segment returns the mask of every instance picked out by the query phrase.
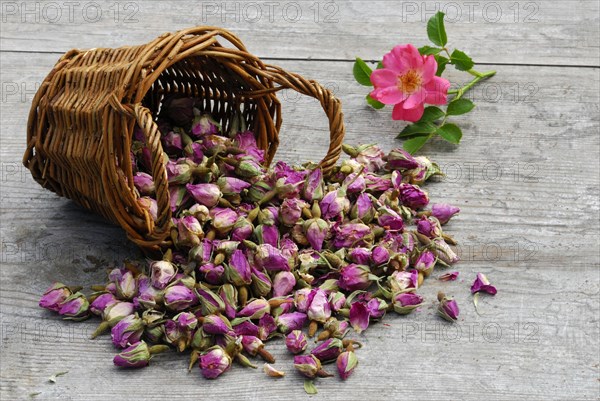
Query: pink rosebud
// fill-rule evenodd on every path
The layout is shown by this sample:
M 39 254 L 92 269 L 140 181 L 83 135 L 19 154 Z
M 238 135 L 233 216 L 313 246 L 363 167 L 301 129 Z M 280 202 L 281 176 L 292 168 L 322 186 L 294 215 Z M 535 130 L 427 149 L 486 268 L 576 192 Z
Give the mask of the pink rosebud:
M 306 221 L 303 226 L 304 232 L 307 240 L 315 251 L 319 251 L 322 249 L 323 243 L 329 231 L 329 224 L 325 220 L 318 218 L 314 218 Z
M 394 271 L 388 278 L 388 282 L 393 293 L 408 291 L 406 290 L 415 290 L 418 286 L 418 270 L 412 270 L 410 271 Z
M 151 281 L 153 286 L 158 289 L 164 289 L 167 285 L 171 283 L 175 277 L 177 273 L 177 269 L 174 264 L 168 261 L 153 261 L 150 265 L 151 277 Z
M 114 345 L 119 348 L 124 348 L 131 344 L 139 342 L 144 329 L 143 321 L 138 317 L 134 315 L 128 315 L 119 321 L 111 330 L 111 337 Z
M 355 149 L 357 153 L 353 156 L 356 161 L 366 167 L 366 171 L 372 172 L 376 172 L 380 170 L 385 164 L 383 158 L 385 153 L 376 145 L 371 144 L 369 145 L 363 145 L 359 146 Z
M 368 191 L 375 192 L 383 192 L 393 187 L 390 179 L 371 173 L 364 174 L 366 187 Z
M 183 149 L 183 140 L 181 134 L 177 133 L 173 131 L 169 131 L 162 139 L 162 144 L 165 151 L 170 154 L 179 154 Z
M 89 303 L 86 297 L 82 293 L 78 292 L 67 297 L 64 301 L 59 304 L 59 309 L 58 311 L 59 315 L 65 316 L 69 318 L 79 318 L 83 317 L 87 315 L 89 310 Z
M 194 291 L 190 289 L 183 285 L 178 284 L 166 288 L 164 292 L 164 303 L 166 307 L 172 310 L 177 311 L 181 311 L 197 304 L 198 302 L 198 298 L 194 292 Z
M 229 369 L 231 365 L 231 358 L 221 346 L 214 346 L 201 355 L 199 365 L 203 376 L 208 379 L 215 379 Z
M 223 277 L 225 273 L 225 268 L 221 265 L 214 265 L 214 263 L 207 263 L 199 267 L 199 271 L 203 276 L 205 278 L 206 282 L 210 284 L 215 285 L 219 284 L 223 282 Z
M 411 154 L 406 151 L 402 149 L 394 149 L 388 154 L 387 159 L 387 168 L 391 170 L 398 170 L 396 169 L 405 170 L 410 170 L 419 167 L 419 164 Z
M 277 323 L 275 320 L 275 318 L 268 313 L 265 313 L 259 320 L 258 325 L 259 329 L 258 333 L 258 337 L 262 340 L 267 340 L 273 332 L 277 331 Z
M 251 187 L 251 184 L 245 181 L 238 178 L 232 177 L 226 177 L 222 176 L 217 180 L 217 184 L 222 192 L 225 196 L 235 195 L 239 194 L 244 190 Z
M 133 275 L 132 271 L 125 271 L 115 282 L 117 294 L 121 299 L 131 300 L 135 296 L 137 292 L 137 282 Z
M 296 280 L 294 276 L 291 272 L 287 271 L 280 271 L 274 276 L 273 281 L 273 297 L 279 297 L 286 296 L 292 293 L 293 289 L 296 284 Z
M 367 302 L 366 306 L 370 317 L 374 319 L 378 319 L 382 318 L 385 314 L 388 307 L 388 305 L 383 299 L 377 298 L 372 298 Z
M 370 261 L 371 257 L 371 252 L 366 248 L 354 248 L 349 252 L 348 257 L 349 260 L 354 263 L 364 265 L 368 265 Z
M 340 269 L 338 283 L 339 287 L 347 291 L 363 290 L 369 287 L 371 283 L 369 266 L 353 264 L 348 264 Z
M 447 223 L 452 217 L 460 212 L 460 208 L 447 204 L 432 204 L 431 215 L 437 218 L 442 225 Z
M 429 203 L 429 199 L 427 193 L 420 189 L 417 185 L 407 184 L 401 184 L 399 189 L 400 193 L 400 199 L 403 205 L 408 207 L 414 210 L 420 209 L 424 207 Z
M 485 292 L 489 294 L 494 295 L 497 293 L 497 289 L 492 285 L 490 283 L 486 276 L 482 273 L 478 273 L 476 278 L 474 282 L 471 287 L 471 293 L 474 294 L 478 292 Z
M 178 232 L 177 244 L 184 246 L 193 247 L 199 245 L 204 235 L 201 223 L 192 215 L 186 215 L 179 219 L 177 224 Z
M 331 308 L 328 299 L 327 293 L 321 288 L 317 288 L 312 291 L 310 295 L 310 302 L 308 307 L 307 312 L 308 317 L 311 321 L 324 322 L 331 316 Z
M 361 223 L 349 223 L 337 227 L 335 231 L 335 237 L 332 245 L 337 248 L 341 248 L 361 246 L 368 244 L 368 238 L 367 238 L 372 231 L 370 227 Z
M 135 309 L 134 304 L 130 302 L 124 302 L 118 301 L 112 304 L 108 304 L 104 310 L 103 316 L 103 320 L 107 322 L 116 322 L 121 319 L 125 317 L 134 313 Z
M 292 330 L 286 337 L 285 341 L 287 349 L 293 354 L 298 354 L 303 352 L 307 347 L 307 342 L 306 337 L 301 330 Z
M 204 158 L 204 154 L 202 150 L 202 146 L 201 143 L 197 142 L 192 142 L 187 145 L 184 149 L 185 155 L 193 162 L 197 164 L 201 164 Z
M 331 220 L 340 217 L 342 213 L 347 213 L 350 209 L 350 201 L 346 198 L 344 190 L 338 190 L 331 191 L 324 196 L 320 203 L 321 214 L 323 218 Z
M 142 197 L 137 200 L 137 201 L 139 205 L 143 210 L 147 211 L 152 220 L 155 221 L 157 220 L 158 212 L 158 206 L 157 201 L 149 197 Z
M 371 222 L 375 214 L 375 210 L 373 206 L 373 203 L 370 197 L 367 193 L 363 193 L 358 196 L 356 201 L 351 210 L 350 215 L 352 219 L 356 219 L 360 220 L 364 223 L 367 224 Z
M 98 296 L 94 300 L 90 305 L 90 310 L 94 315 L 102 316 L 106 308 L 111 305 L 118 301 L 112 293 L 105 293 Z
M 205 115 L 195 117 L 192 123 L 191 132 L 193 136 L 197 137 L 201 137 L 207 135 L 211 135 L 218 134 L 220 129 L 220 125 L 210 116 L 207 114 L 203 114 Z
M 186 190 L 185 186 L 173 185 L 169 185 L 170 201 L 170 208 L 172 212 L 175 212 L 189 197 Z M 156 205 L 156 201 L 152 199 L 154 202 Z M 157 205 L 156 208 L 157 210 Z
M 137 189 L 141 195 L 151 195 L 155 192 L 155 188 L 152 176 L 146 173 L 138 172 L 133 177 L 134 184 Z
M 254 232 L 259 244 L 268 244 L 274 247 L 278 247 L 279 239 L 280 234 L 278 228 L 274 225 L 270 225 L 262 224 L 257 226 Z
M 367 308 L 363 303 L 359 302 L 354 302 L 351 306 L 349 316 L 350 323 L 356 332 L 360 333 L 368 328 L 369 324 L 369 312 Z
M 202 328 L 206 334 L 225 334 L 229 333 L 232 329 L 231 325 L 228 319 L 221 315 L 208 315 L 203 318 L 202 324 Z
M 149 364 L 150 356 L 149 348 L 143 340 L 139 342 L 131 345 L 126 348 L 121 352 L 114 357 L 113 361 L 116 366 L 123 368 L 139 368 L 147 366 Z
M 342 184 L 347 188 L 347 193 L 362 193 L 366 188 L 366 183 L 365 179 L 363 175 L 358 175 L 358 173 L 350 173 L 346 178 Z
M 57 312 L 60 310 L 60 304 L 66 300 L 72 293 L 67 286 L 59 282 L 56 282 L 50 287 L 45 291 L 39 302 L 39 306 L 46 309 Z
M 388 249 L 381 245 L 377 245 L 379 246 L 375 246 L 372 250 L 372 261 L 375 266 L 377 266 L 385 264 L 389 261 L 390 257 L 390 253 L 389 253 Z
M 312 298 L 312 292 L 314 291 L 309 288 L 303 288 L 296 291 L 294 295 L 294 304 L 297 311 L 302 312 L 307 312 L 310 305 L 310 302 Z
M 421 305 L 423 301 L 423 297 L 419 294 L 407 292 L 408 293 L 402 293 L 396 294 L 393 298 L 393 307 L 395 312 L 399 314 L 408 314 Z
M 422 273 L 428 274 L 432 271 L 434 267 L 436 262 L 436 258 L 433 252 L 426 250 L 420 254 L 417 258 L 414 263 L 414 268 L 419 271 L 424 272 Z
M 439 315 L 446 320 L 452 322 L 456 321 L 459 315 L 459 309 L 457 304 L 455 300 L 450 297 L 447 297 L 442 294 L 438 294 L 438 298 L 440 302 L 437 310 Z
M 225 276 L 227 281 L 237 286 L 242 286 L 250 284 L 252 281 L 251 273 L 251 269 L 247 259 L 242 250 L 235 250 L 231 256 L 228 264 L 225 265 Z
M 278 316 L 277 320 L 277 326 L 280 331 L 285 334 L 289 333 L 290 331 L 302 329 L 307 320 L 307 314 L 300 312 L 291 312 L 289 313 L 284 313 Z
M 320 361 L 314 355 L 311 354 L 307 355 L 296 355 L 294 358 L 294 367 L 304 376 L 308 378 L 315 378 L 322 369 Z
M 322 342 L 316 347 L 311 351 L 311 354 L 318 358 L 322 362 L 328 362 L 336 359 L 340 355 L 343 350 L 343 345 L 341 340 L 337 338 L 331 338 Z
M 269 244 L 263 244 L 258 246 L 255 252 L 255 260 L 258 266 L 263 268 L 270 272 L 281 271 L 289 271 L 290 267 L 289 263 L 286 257 L 282 255 L 281 251 L 273 246 Z
M 336 363 L 339 375 L 341 379 L 345 380 L 352 374 L 358 363 L 358 359 L 353 351 L 343 351 L 338 357 Z
M 199 184 L 187 184 L 186 188 L 189 194 L 199 203 L 211 208 L 217 205 L 222 194 L 218 185 L 214 184 L 204 183 Z
M 460 259 L 456 254 L 445 241 L 441 238 L 437 238 L 433 240 L 433 250 L 437 258 L 443 262 L 447 264 L 453 264 L 459 261 Z
M 245 335 L 250 335 L 258 337 L 259 335 L 259 327 L 255 324 L 248 320 L 244 320 L 246 321 L 241 321 L 234 326 L 233 325 L 233 329 L 234 333 L 238 336 Z
M 342 292 L 338 291 L 334 291 L 329 294 L 329 302 L 332 310 L 336 312 L 340 310 L 345 307 L 346 299 L 345 295 Z
M 240 216 L 236 222 L 231 232 L 231 239 L 235 241 L 241 241 L 249 239 L 252 235 L 254 231 L 254 227 L 252 223 L 244 216 Z
M 238 312 L 237 317 L 248 317 L 252 319 L 259 319 L 265 314 L 270 312 L 270 304 L 264 299 L 260 298 L 254 300 L 249 303 L 242 309 Z
M 302 211 L 306 204 L 304 201 L 296 198 L 285 198 L 280 207 L 280 211 L 279 215 L 281 222 L 285 225 L 289 226 L 293 226 L 301 217 Z
M 320 168 L 316 168 L 316 169 L 310 172 L 306 177 L 303 194 L 305 200 L 309 202 L 313 202 L 315 200 L 320 201 L 323 197 L 323 189 L 324 185 L 322 172 Z
M 403 231 L 404 227 L 404 223 L 402 217 L 392 209 L 387 207 L 382 207 L 378 209 L 378 221 L 379 225 L 388 231 Z
M 432 239 L 437 238 L 442 236 L 442 230 L 439 221 L 434 217 L 429 218 L 424 216 L 421 219 L 417 220 L 417 231 L 421 234 L 427 237 Z
M 256 138 L 254 133 L 250 131 L 245 131 L 237 134 L 234 138 L 234 144 L 239 148 L 243 150 L 247 155 L 252 157 L 260 163 L 264 163 L 264 150 L 258 148 Z
M 219 208 L 217 207 L 211 210 L 212 225 L 215 229 L 220 235 L 224 235 L 230 232 L 238 218 L 238 214 L 233 210 L 229 208 Z

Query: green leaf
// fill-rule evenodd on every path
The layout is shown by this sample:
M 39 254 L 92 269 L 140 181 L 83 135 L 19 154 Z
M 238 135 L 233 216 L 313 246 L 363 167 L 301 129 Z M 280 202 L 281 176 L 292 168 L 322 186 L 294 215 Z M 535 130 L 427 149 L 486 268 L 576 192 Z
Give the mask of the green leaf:
M 429 122 L 418 122 L 413 124 L 406 126 L 399 134 L 396 138 L 401 138 L 408 137 L 412 136 L 416 134 L 429 134 L 434 133 L 437 129 L 436 125 Z
M 431 135 L 424 135 L 422 136 L 418 136 L 404 141 L 403 148 L 408 152 L 412 154 L 416 153 L 429 139 Z
M 465 53 L 459 50 L 454 50 L 451 55 L 451 62 L 458 70 L 463 71 L 467 71 L 473 68 L 474 64 L 473 60 Z
M 420 122 L 432 122 L 441 118 L 445 116 L 445 113 L 440 108 L 433 106 L 429 106 L 425 108 L 423 115 L 419 121 Z
M 379 61 L 377 65 L 376 69 L 383 69 L 384 67 L 383 63 L 381 62 L 383 61 Z
M 304 389 L 307 394 L 312 394 L 310 395 L 317 394 L 318 392 L 316 386 L 314 385 L 314 381 L 309 379 L 305 379 L 304 384 Z
M 366 86 L 373 86 L 370 80 L 370 76 L 373 70 L 361 59 L 357 57 L 353 67 L 353 73 L 356 80 L 359 84 Z
M 385 107 L 385 104 L 382 103 L 374 99 L 369 94 L 366 96 L 366 100 L 369 105 L 375 109 L 381 109 Z
M 436 61 L 438 65 L 438 70 L 437 68 L 436 74 L 437 76 L 441 76 L 450 60 L 447 58 L 443 56 L 438 55 L 434 55 Z
M 427 26 L 427 33 L 429 38 L 431 42 L 438 46 L 444 47 L 447 43 L 447 37 L 444 24 L 444 12 L 438 11 L 433 17 L 429 19 Z
M 440 53 L 443 49 L 426 45 L 418 49 L 419 53 L 422 55 L 434 55 Z
M 462 137 L 462 131 L 457 125 L 448 123 L 438 128 L 437 133 L 443 138 L 447 141 L 454 144 L 458 144 Z
M 447 115 L 461 115 L 470 112 L 476 105 L 468 99 L 462 98 L 450 102 L 447 108 Z

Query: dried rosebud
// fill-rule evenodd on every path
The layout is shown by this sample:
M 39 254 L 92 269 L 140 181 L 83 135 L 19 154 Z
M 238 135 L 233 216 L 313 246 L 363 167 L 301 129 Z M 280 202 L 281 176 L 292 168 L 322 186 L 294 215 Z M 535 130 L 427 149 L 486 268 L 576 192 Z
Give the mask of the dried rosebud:
M 308 378 L 314 378 L 317 376 L 318 372 L 322 370 L 322 367 L 320 362 L 314 355 L 310 354 L 308 355 L 296 355 L 294 358 L 294 367 L 304 376 Z
M 270 278 L 268 274 L 263 271 L 253 267 L 251 270 L 251 282 L 253 294 L 256 296 L 265 297 L 271 292 L 272 288 L 272 283 Z
M 158 211 L 158 205 L 156 200 L 149 197 L 142 197 L 137 200 L 138 205 L 149 214 L 153 221 L 157 221 Z
M 259 329 L 257 337 L 264 341 L 266 341 L 271 335 L 271 334 L 277 330 L 277 324 L 274 317 L 270 313 L 266 313 L 259 319 L 258 326 Z
M 442 230 L 439 221 L 434 217 L 426 217 L 424 216 L 417 221 L 417 232 L 427 237 L 432 239 L 437 238 L 442 236 Z
M 366 306 L 369 313 L 370 318 L 374 319 L 378 319 L 382 318 L 385 314 L 387 310 L 388 306 L 387 302 L 380 298 L 372 298 L 367 302 Z
M 215 285 L 219 284 L 223 282 L 223 278 L 225 274 L 225 268 L 221 265 L 216 265 L 213 263 L 206 263 L 208 264 L 201 265 L 198 269 L 203 276 L 206 282 L 210 284 Z
M 363 290 L 369 287 L 371 283 L 370 274 L 370 270 L 368 266 L 355 264 L 348 264 L 340 269 L 338 283 L 339 287 L 347 291 Z
M 237 317 L 248 317 L 252 319 L 257 319 L 261 318 L 265 314 L 270 312 L 270 304 L 264 299 L 260 298 L 252 301 L 246 305 L 243 309 L 238 312 Z
M 202 162 L 204 158 L 204 154 L 202 150 L 202 144 L 198 142 L 191 142 L 185 146 L 184 151 L 185 155 L 193 162 L 198 164 L 202 163 Z
M 426 276 L 430 274 L 434 267 L 436 262 L 436 258 L 433 252 L 429 251 L 430 250 L 426 250 L 419 254 L 414 263 L 414 268 L 419 271 L 424 273 Z
M 152 176 L 146 173 L 141 172 L 137 172 L 133 177 L 133 181 L 135 186 L 141 195 L 151 195 L 155 192 L 155 188 Z
M 280 250 L 269 244 L 261 244 L 256 248 L 255 255 L 255 260 L 258 266 L 263 268 L 270 272 L 283 271 L 290 271 L 290 266 L 288 260 L 285 256 L 283 256 Z
M 119 367 L 126 368 L 139 368 L 147 366 L 149 362 L 151 356 L 148 345 L 143 341 L 138 342 L 125 348 L 122 352 L 116 355 L 113 360 L 114 364 Z
M 347 176 L 342 185 L 347 188 L 347 192 L 352 194 L 357 193 L 362 193 L 366 188 L 366 182 L 364 176 L 360 173 L 352 173 Z
M 121 319 L 134 313 L 135 308 L 133 303 L 117 301 L 117 302 L 107 305 L 104 311 L 103 316 L 103 320 L 110 323 L 112 327 Z
M 322 362 L 326 362 L 334 360 L 338 357 L 343 350 L 343 345 L 341 340 L 337 338 L 331 338 L 324 341 L 312 350 L 311 354 L 315 356 Z
M 164 303 L 167 308 L 174 311 L 181 311 L 198 304 L 198 298 L 194 292 L 194 291 L 183 285 L 176 284 L 166 288 L 164 291 Z
M 182 135 L 178 132 L 171 131 L 162 137 L 162 142 L 163 148 L 167 153 L 172 154 L 179 154 L 184 148 Z
M 185 200 L 187 200 L 189 196 L 184 186 L 169 184 L 170 204 L 170 209 L 173 213 L 183 204 Z M 157 202 L 153 199 L 149 198 L 154 204 L 153 208 L 156 208 L 156 212 L 158 209 Z M 139 202 L 145 198 L 140 198 Z M 153 219 L 156 220 L 156 218 Z
M 199 245 L 204 236 L 202 226 L 198 220 L 194 216 L 190 215 L 186 215 L 178 220 L 178 239 L 177 241 L 178 245 L 193 247 Z
M 415 161 L 419 164 L 418 167 L 406 172 L 406 174 L 410 180 L 411 183 L 419 185 L 423 183 L 431 177 L 435 175 L 444 175 L 437 164 L 433 163 L 427 158 L 423 156 L 418 156 L 420 157 L 415 157 Z
M 437 310 L 439 315 L 446 320 L 452 322 L 456 321 L 459 315 L 459 310 L 458 306 L 456 302 L 453 298 L 449 297 L 443 296 L 443 294 L 439 294 L 437 298 L 441 298 L 439 305 Z
M 431 210 L 431 215 L 437 218 L 442 225 L 447 223 L 453 216 L 460 212 L 460 208 L 447 204 L 433 204 Z
M 174 279 L 177 273 L 177 269 L 175 265 L 168 261 L 162 260 L 164 261 L 154 261 L 150 263 L 150 268 L 151 274 L 150 278 L 153 286 L 158 289 L 163 289 L 169 285 Z
M 333 242 L 333 246 L 337 248 L 344 248 L 368 245 L 373 239 L 371 227 L 361 223 L 349 223 L 338 226 L 335 230 L 335 236 Z
M 385 177 L 386 176 L 381 176 L 369 173 L 364 174 L 366 187 L 367 190 L 373 192 L 382 192 L 387 190 L 392 187 L 392 183 L 390 179 Z
M 474 282 L 471 287 L 471 293 L 474 294 L 480 292 L 485 292 L 489 294 L 494 295 L 498 292 L 495 286 L 491 285 L 489 281 L 486 276 L 482 273 L 478 273 L 476 278 Z
M 309 306 L 312 299 L 312 292 L 314 291 L 309 288 L 303 288 L 296 291 L 294 295 L 294 304 L 297 311 L 302 312 L 307 312 Z
M 94 314 L 98 316 L 102 316 L 106 308 L 111 305 L 118 301 L 112 293 L 105 293 L 98 296 L 94 299 L 90 305 L 90 311 Z
M 380 170 L 385 164 L 383 159 L 384 155 L 383 151 L 376 145 L 372 144 L 365 144 L 353 149 L 352 156 L 356 161 L 365 167 L 367 171 L 376 172 Z
M 321 212 L 323 218 L 331 220 L 339 217 L 350 210 L 350 203 L 346 196 L 345 191 L 341 189 L 331 191 L 324 196 L 319 205 Z
M 217 181 L 217 185 L 219 186 L 220 190 L 225 196 L 229 196 L 239 194 L 244 190 L 251 187 L 251 184 L 245 181 L 238 178 L 232 177 L 227 177 L 221 176 Z
M 247 259 L 242 250 L 235 250 L 231 256 L 228 264 L 225 265 L 225 276 L 227 281 L 237 286 L 242 286 L 250 284 L 252 281 L 251 273 L 251 269 Z
M 378 209 L 378 222 L 381 227 L 388 231 L 402 231 L 404 227 L 404 223 L 402 217 L 392 209 L 387 207 L 382 207 Z
M 393 293 L 395 293 L 416 290 L 418 287 L 418 270 L 412 270 L 410 271 L 396 271 L 391 274 L 388 278 L 388 282 Z
M 203 318 L 202 325 L 203 330 L 208 334 L 226 334 L 232 331 L 232 326 L 228 319 L 221 315 L 208 315 Z
M 277 319 L 277 326 L 280 332 L 286 334 L 294 330 L 300 330 L 304 325 L 307 321 L 307 314 L 302 312 L 291 312 L 281 314 Z
M 218 134 L 220 129 L 220 125 L 210 116 L 207 114 L 195 117 L 192 123 L 191 132 L 195 137 L 201 137 L 201 136 Z
M 279 217 L 281 222 L 285 225 L 289 226 L 293 226 L 300 219 L 302 212 L 303 208 L 306 207 L 306 203 L 302 200 L 295 198 L 285 198 L 281 204 L 280 209 Z
M 278 228 L 274 225 L 260 224 L 254 229 L 254 234 L 257 239 L 259 244 L 268 244 L 274 247 L 278 247 L 279 239 L 280 234 Z
M 229 208 L 219 208 L 217 207 L 211 210 L 212 225 L 217 232 L 222 235 L 229 233 L 234 226 L 238 218 L 238 214 L 233 210 Z
M 200 264 L 208 263 L 212 260 L 211 258 L 213 247 L 213 241 L 205 239 L 197 246 L 193 248 L 189 251 L 189 261 L 194 261 Z
M 419 164 L 411 154 L 406 151 L 402 149 L 394 149 L 388 154 L 387 159 L 387 168 L 391 170 L 399 169 L 404 170 L 410 170 L 419 167 Z
M 247 317 L 247 320 L 243 319 L 236 319 L 236 324 L 232 326 L 234 332 L 236 336 L 246 335 L 250 335 L 258 337 L 259 335 L 259 327 L 255 324 L 251 322 Z
M 225 311 L 225 304 L 222 298 L 218 295 L 206 287 L 202 285 L 198 285 L 199 288 L 196 290 L 201 308 L 201 314 L 204 316 L 208 315 L 213 314 L 221 313 Z
M 206 183 L 202 183 L 198 184 L 187 184 L 186 188 L 188 192 L 197 202 L 210 208 L 214 207 L 218 204 L 222 194 L 218 185 L 214 184 Z
M 58 314 L 64 316 L 75 319 L 79 318 L 84 317 L 88 314 L 89 308 L 89 303 L 86 297 L 80 292 L 77 292 L 67 297 L 67 298 L 59 304 Z
M 360 333 L 368 328 L 369 324 L 369 312 L 367 308 L 363 303 L 359 302 L 355 302 L 350 306 L 349 317 L 350 323 L 356 332 Z
M 346 298 L 344 294 L 338 291 L 334 291 L 329 294 L 329 302 L 332 310 L 336 312 L 340 311 L 344 307 L 346 302 Z
M 310 295 L 310 302 L 308 307 L 307 312 L 308 317 L 311 321 L 324 322 L 331 316 L 331 308 L 329 303 L 327 294 L 323 289 L 317 288 L 312 291 Z
M 240 158 L 239 162 L 235 168 L 235 173 L 241 177 L 246 178 L 252 178 L 264 173 L 264 169 L 261 167 L 260 163 L 253 158 L 249 157 L 245 157 L 241 159 Z
M 325 220 L 318 218 L 314 218 L 306 221 L 303 226 L 305 236 L 311 247 L 317 251 L 319 251 L 322 249 L 323 243 L 329 231 L 329 224 Z
M 231 239 L 241 242 L 250 238 L 254 231 L 254 226 L 246 217 L 240 216 L 235 223 L 231 232 Z
M 303 352 L 307 347 L 307 342 L 305 334 L 300 330 L 293 330 L 286 336 L 285 343 L 288 350 L 293 354 L 298 354 Z
M 195 315 L 190 312 L 182 312 L 171 319 L 166 321 L 164 325 L 165 340 L 169 343 L 176 346 L 181 353 L 191 344 L 193 336 L 193 330 L 197 328 L 198 321 Z
M 453 264 L 459 261 L 460 259 L 456 254 L 445 241 L 441 238 L 437 238 L 433 240 L 433 250 L 437 258 L 443 262 L 447 264 Z
M 423 301 L 423 297 L 419 294 L 413 293 L 407 292 L 409 293 L 399 293 L 394 296 L 392 301 L 393 307 L 395 312 L 399 314 L 408 314 L 421 305 Z
M 389 261 L 390 257 L 390 253 L 388 249 L 385 247 L 381 245 L 377 245 L 372 249 L 371 256 L 371 260 L 374 265 L 377 266 L 385 264 Z
M 366 224 L 370 223 L 373 219 L 375 215 L 375 208 L 373 207 L 373 203 L 369 195 L 365 193 L 363 193 L 358 196 L 356 201 L 351 210 L 350 215 L 351 218 L 360 220 Z
M 347 257 L 351 262 L 362 265 L 369 265 L 371 258 L 371 252 L 366 248 L 354 248 L 348 253 Z
M 137 277 L 138 289 L 137 295 L 133 299 L 134 307 L 142 309 L 152 309 L 156 307 L 156 299 L 159 298 L 159 290 L 152 286 L 150 278 L 142 274 Z
M 303 195 L 305 200 L 309 202 L 318 201 L 323 198 L 323 187 L 324 187 L 322 171 L 320 168 L 316 168 L 307 175 L 305 180 L 304 187 Z
M 200 356 L 200 361 L 199 365 L 203 376 L 208 379 L 215 379 L 229 369 L 231 365 L 231 357 L 226 353 L 224 349 L 219 346 L 214 346 L 209 349 Z
M 399 188 L 400 193 L 399 197 L 403 205 L 415 210 L 425 207 L 429 203 L 429 199 L 427 193 L 420 189 L 417 185 L 407 184 L 401 184 Z
M 264 157 L 265 151 L 258 147 L 256 138 L 254 133 L 250 131 L 245 131 L 237 133 L 234 139 L 234 144 L 239 148 L 244 150 L 245 154 L 254 158 L 260 163 L 264 163 Z
M 343 351 L 338 357 L 336 363 L 339 375 L 341 379 L 345 380 L 352 374 L 358 363 L 358 360 L 356 356 L 354 351 Z
M 72 293 L 70 289 L 66 286 L 60 282 L 56 282 L 50 287 L 45 291 L 39 302 L 39 306 L 46 309 L 57 312 L 60 310 L 60 304 L 66 300 Z
M 111 337 L 114 345 L 119 348 L 124 348 L 131 344 L 139 342 L 144 329 L 144 325 L 142 319 L 135 315 L 128 315 L 119 321 L 111 330 Z
M 273 297 L 279 297 L 286 296 L 292 293 L 293 289 L 296 284 L 296 280 L 294 276 L 291 272 L 285 271 L 280 271 L 274 276 L 273 281 Z

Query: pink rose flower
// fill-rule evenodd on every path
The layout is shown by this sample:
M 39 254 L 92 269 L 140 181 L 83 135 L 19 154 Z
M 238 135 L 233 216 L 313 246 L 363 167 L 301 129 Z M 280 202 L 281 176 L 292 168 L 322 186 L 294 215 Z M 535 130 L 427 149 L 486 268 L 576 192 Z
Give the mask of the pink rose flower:
M 436 76 L 437 63 L 433 55 L 425 56 L 420 55 L 417 49 L 410 44 L 396 46 L 384 56 L 383 61 L 384 68 L 373 71 L 371 81 L 375 88 L 370 94 L 372 98 L 384 104 L 395 105 L 391 116 L 395 120 L 404 120 L 416 123 L 422 116 L 424 111 L 424 103 L 439 105 L 447 103 L 447 93 L 451 83 L 447 80 Z

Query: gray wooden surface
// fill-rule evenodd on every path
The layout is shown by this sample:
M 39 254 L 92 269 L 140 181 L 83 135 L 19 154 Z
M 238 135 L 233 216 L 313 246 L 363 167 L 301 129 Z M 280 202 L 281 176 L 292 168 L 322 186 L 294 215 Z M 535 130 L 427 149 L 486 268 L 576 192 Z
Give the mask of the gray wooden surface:
M 200 24 L 220 25 L 236 31 L 252 51 L 271 62 L 322 81 L 343 100 L 348 143 L 377 142 L 387 150 L 402 145 L 393 138 L 403 124 L 391 121 L 388 110 L 376 113 L 363 105 L 365 89 L 352 81 L 351 68 L 354 55 L 375 59 L 398 42 L 425 43 L 425 21 L 436 4 L 456 17 L 457 8 L 463 14 L 447 27 L 452 43 L 470 52 L 483 70 L 498 69 L 497 77 L 472 92 L 478 108 L 458 121 L 464 129 L 464 142 L 458 147 L 433 142 L 422 151 L 440 163 L 448 176 L 428 186 L 433 199 L 458 204 L 463 211 L 447 228 L 461 243 L 460 279 L 455 284 L 428 280 L 422 291 L 430 302 L 421 312 L 405 317 L 391 316 L 359 337 L 365 344 L 355 376 L 344 383 L 336 379 L 318 380 L 319 395 L 310 398 L 332 400 L 411 399 L 490 400 L 593 400 L 600 395 L 599 159 L 599 21 L 597 1 L 552 1 L 514 2 L 462 2 L 338 1 L 333 9 L 328 2 L 279 2 L 277 6 L 251 1 L 264 12 L 260 18 L 246 2 L 141 1 L 80 3 L 69 13 L 67 2 L 25 2 L 33 14 L 24 14 L 23 3 L 1 1 L 0 66 L 2 90 L 0 137 L 1 172 L 0 367 L 0 399 L 73 400 L 249 399 L 253 400 L 308 399 L 281 342 L 272 342 L 270 347 L 288 376 L 280 381 L 268 378 L 261 372 L 237 367 L 215 381 L 203 380 L 196 369 L 188 375 L 184 358 L 174 354 L 158 356 L 150 368 L 130 373 L 112 367 L 113 348 L 108 338 L 88 339 L 94 323 L 68 323 L 36 307 L 40 293 L 54 280 L 87 285 L 103 282 L 107 266 L 139 254 L 118 228 L 39 187 L 20 164 L 25 142 L 25 125 L 33 92 L 63 52 L 73 47 L 108 47 L 144 42 L 163 32 Z M 282 92 L 285 119 L 278 158 L 299 163 L 322 156 L 327 142 L 327 124 L 316 102 Z M 433 300 L 438 289 L 454 295 L 462 308 L 458 324 L 447 325 L 433 315 Z M 474 309 L 468 287 L 478 271 L 485 272 L 499 289 L 498 296 L 480 298 L 480 315 Z M 54 384 L 47 382 L 51 374 L 67 370 Z M 49 3 L 60 6 L 63 15 L 58 18 Z M 459 82 L 468 78 L 456 73 L 450 77 Z M 94 12 L 95 3 L 103 10 L 100 19 Z M 123 21 L 134 11 L 137 22 Z M 222 15 L 222 6 L 235 12 Z M 271 19 L 267 14 L 268 7 L 275 7 Z

